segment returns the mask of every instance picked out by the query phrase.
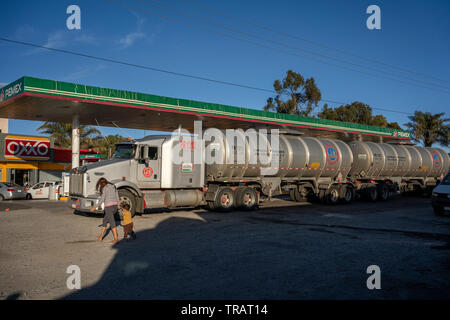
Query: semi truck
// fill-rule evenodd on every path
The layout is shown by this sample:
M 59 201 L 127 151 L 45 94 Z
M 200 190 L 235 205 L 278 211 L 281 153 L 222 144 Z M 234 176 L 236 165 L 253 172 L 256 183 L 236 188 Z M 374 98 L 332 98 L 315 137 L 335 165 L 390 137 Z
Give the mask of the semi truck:
M 279 135 L 276 164 L 250 160 L 255 152 L 274 156 L 269 136 L 265 138 L 268 143 L 264 151 L 252 149 L 247 137 L 243 146 L 237 147 L 224 137 L 208 142 L 203 138 L 192 141 L 190 137 L 179 135 L 176 140 L 173 135 L 153 135 L 137 140 L 118 143 L 112 159 L 73 168 L 70 174 L 70 203 L 73 209 L 88 212 L 92 206 L 98 206 L 99 195 L 95 187 L 98 179 L 104 177 L 117 187 L 121 203 L 129 203 L 133 215 L 148 208 L 166 208 L 206 206 L 210 210 L 228 211 L 233 209 L 250 210 L 257 208 L 260 203 L 280 194 L 288 193 L 293 201 L 301 202 L 316 199 L 328 204 L 349 203 L 356 198 L 362 198 L 368 201 L 386 201 L 392 193 L 402 193 L 411 191 L 430 192 L 449 171 L 449 155 L 443 149 L 415 146 L 410 143 L 389 142 L 383 143 L 356 141 L 347 143 L 340 140 L 310 137 L 305 137 L 297 132 L 281 131 Z M 193 159 L 197 156 L 197 161 L 173 161 L 183 153 Z M 222 160 L 211 163 L 205 160 L 212 154 Z M 228 161 L 233 154 L 234 161 Z

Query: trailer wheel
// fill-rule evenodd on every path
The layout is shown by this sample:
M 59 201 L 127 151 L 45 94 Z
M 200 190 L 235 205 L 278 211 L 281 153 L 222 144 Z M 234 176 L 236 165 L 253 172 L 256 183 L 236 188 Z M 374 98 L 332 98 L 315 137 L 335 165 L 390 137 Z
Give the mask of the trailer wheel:
M 234 205 L 236 208 L 240 208 L 242 205 L 241 198 L 241 194 L 246 187 L 241 187 L 243 186 L 236 188 L 234 191 Z
M 305 187 L 301 186 L 295 188 L 290 190 L 290 196 L 293 201 L 300 202 L 306 202 L 308 199 L 308 191 Z
M 130 210 L 132 217 L 134 217 L 136 213 L 136 199 L 134 195 L 129 191 L 125 189 L 120 189 L 118 190 L 119 198 L 119 204 L 123 204 L 126 203 L 130 206 Z
M 290 189 L 289 194 L 292 201 L 297 201 L 295 195 L 294 191 L 296 190 L 294 189 Z
M 377 185 L 378 199 L 382 201 L 387 201 L 389 198 L 389 188 L 386 184 L 382 183 Z
M 333 205 L 338 203 L 340 199 L 340 195 L 339 188 L 337 185 L 333 185 L 326 191 L 325 195 L 326 201 L 327 204 L 331 204 Z
M 223 211 L 229 211 L 233 208 L 234 202 L 234 194 L 232 189 L 227 187 L 223 188 L 221 188 L 217 194 L 214 203 L 216 210 Z
M 321 203 L 325 204 L 326 202 L 326 197 L 327 199 L 326 195 L 328 190 L 322 189 L 320 189 L 318 194 L 318 198 Z
M 308 189 L 303 186 L 299 186 L 298 188 L 294 189 L 294 194 L 296 198 L 296 201 L 300 202 L 304 202 L 308 201 L 308 196 L 309 192 Z
M 246 187 L 238 193 L 238 197 L 234 200 L 239 203 L 239 208 L 241 208 L 246 211 L 251 211 L 255 209 L 257 207 L 258 203 L 258 196 L 254 188 L 248 187 Z
M 354 188 L 350 185 L 343 184 L 340 188 L 340 199 L 342 203 L 347 204 L 351 203 L 354 197 Z
M 367 187 L 366 188 L 364 192 L 364 193 L 366 200 L 373 202 L 374 202 L 377 200 L 378 196 L 378 191 L 376 186 L 372 185 Z
M 216 202 L 213 201 L 207 201 L 207 204 L 206 202 L 208 210 L 215 211 L 218 209 L 216 208 L 214 203 Z

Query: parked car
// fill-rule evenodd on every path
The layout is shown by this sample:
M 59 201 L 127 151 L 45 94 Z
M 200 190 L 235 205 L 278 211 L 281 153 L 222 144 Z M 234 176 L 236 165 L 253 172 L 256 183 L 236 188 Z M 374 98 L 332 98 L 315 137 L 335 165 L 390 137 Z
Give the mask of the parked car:
M 18 185 L 14 183 L 8 182 L 0 182 L 0 201 L 6 200 L 17 199 L 25 199 L 27 195 L 25 188 Z
M 432 203 L 433 209 L 435 214 L 439 216 L 443 215 L 446 212 L 450 212 L 450 172 L 444 178 L 438 186 L 433 189 L 432 196 Z
M 50 186 L 52 186 L 53 185 L 57 187 L 61 185 L 61 181 L 44 181 L 36 184 L 27 190 L 28 192 L 26 196 L 27 199 L 48 199 L 49 197 L 49 192 Z

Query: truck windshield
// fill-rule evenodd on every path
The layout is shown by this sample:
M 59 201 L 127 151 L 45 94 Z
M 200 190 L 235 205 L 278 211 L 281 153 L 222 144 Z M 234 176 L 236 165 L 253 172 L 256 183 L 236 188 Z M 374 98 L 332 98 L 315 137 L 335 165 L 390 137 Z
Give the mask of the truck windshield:
M 124 144 L 120 145 L 116 145 L 116 149 L 113 155 L 113 159 L 133 159 L 135 155 L 136 147 L 136 145 L 128 144 Z

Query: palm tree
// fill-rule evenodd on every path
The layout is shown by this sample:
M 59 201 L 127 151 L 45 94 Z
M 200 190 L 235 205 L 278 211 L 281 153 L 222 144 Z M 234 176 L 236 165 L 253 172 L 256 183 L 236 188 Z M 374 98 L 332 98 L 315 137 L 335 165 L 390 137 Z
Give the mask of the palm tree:
M 71 148 L 72 125 L 67 123 L 51 122 L 47 121 L 37 129 L 42 133 L 48 135 L 54 139 L 54 146 L 60 148 Z M 85 148 L 90 148 L 95 145 L 95 141 L 101 134 L 99 130 L 93 127 L 84 125 L 80 125 L 79 129 L 80 133 L 80 147 Z
M 409 116 L 410 122 L 406 123 L 405 125 L 408 129 L 412 131 L 414 141 L 418 142 L 422 142 L 425 147 L 430 147 L 436 142 L 442 145 L 447 147 L 449 145 L 450 125 L 447 124 L 450 120 L 449 118 L 441 118 L 445 113 L 432 114 L 428 112 L 415 111 L 414 116 Z

